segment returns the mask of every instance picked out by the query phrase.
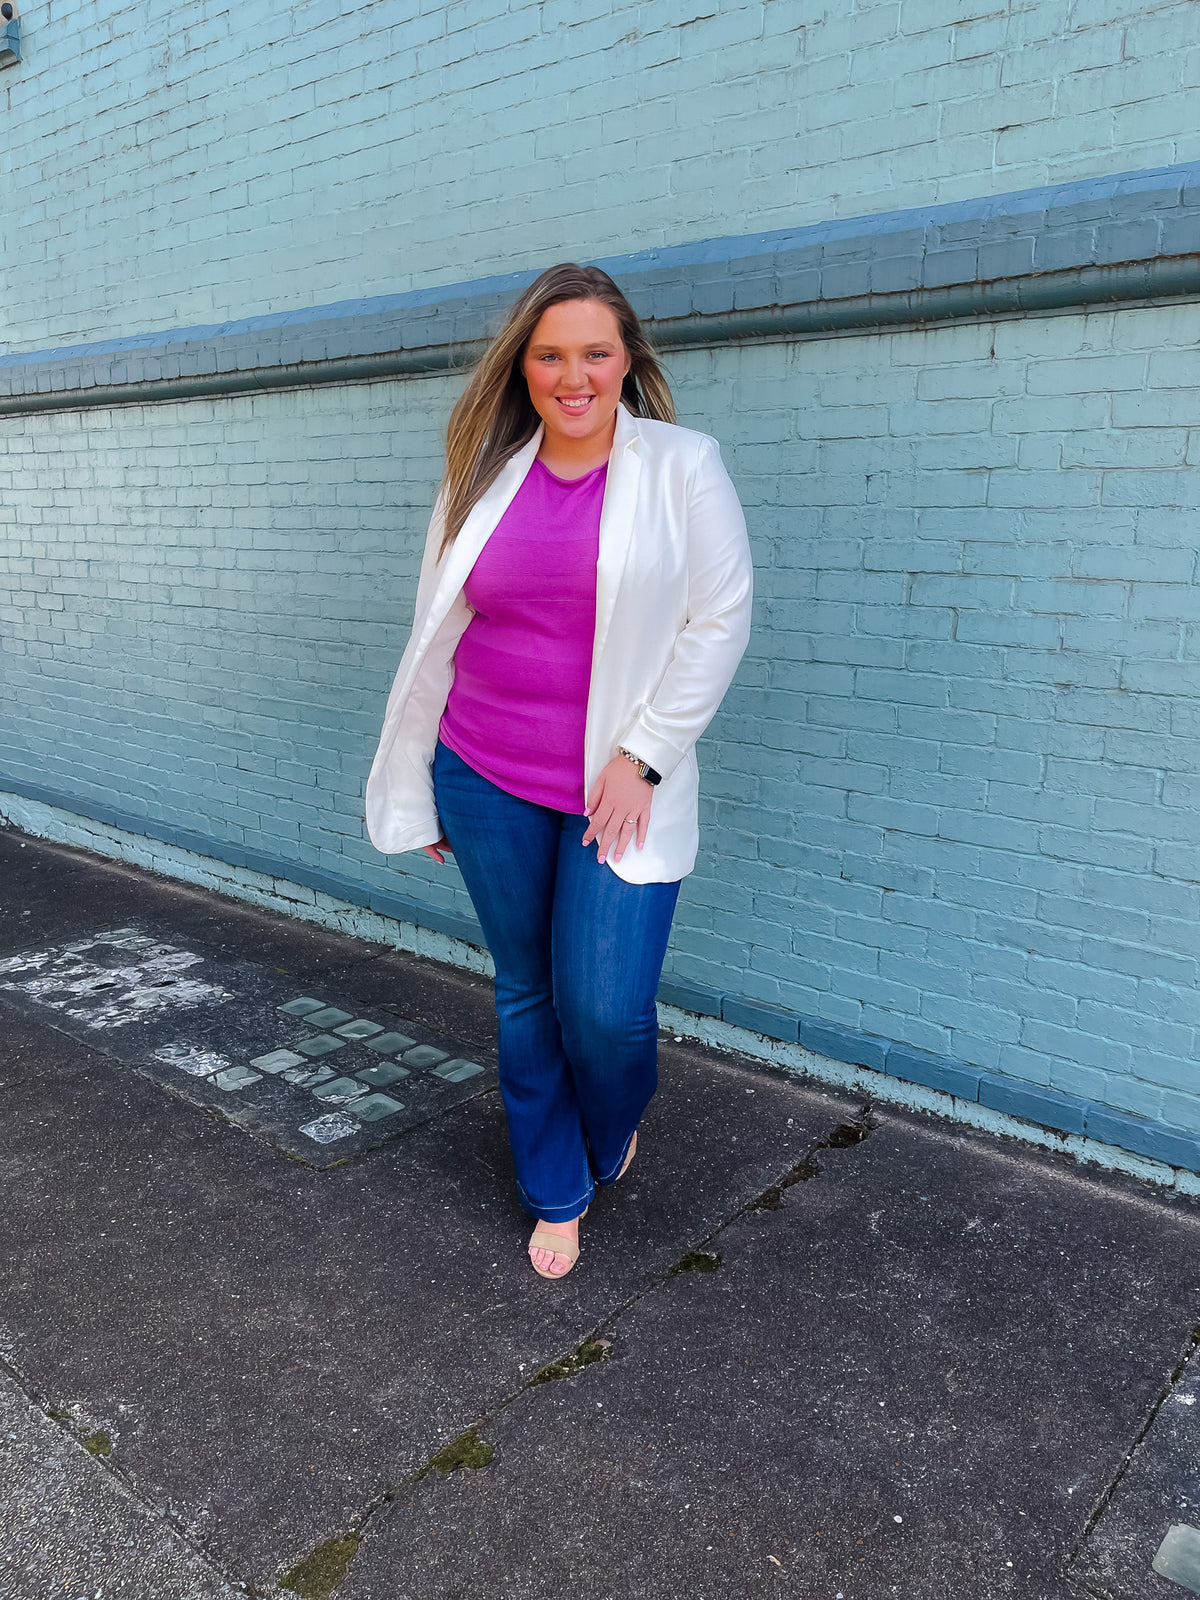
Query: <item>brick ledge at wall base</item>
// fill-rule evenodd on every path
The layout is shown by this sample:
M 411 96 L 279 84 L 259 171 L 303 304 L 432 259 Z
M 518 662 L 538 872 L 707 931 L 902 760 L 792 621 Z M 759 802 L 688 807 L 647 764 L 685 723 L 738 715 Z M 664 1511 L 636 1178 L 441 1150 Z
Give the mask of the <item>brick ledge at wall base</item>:
M 659 984 L 659 1002 L 701 1018 L 713 1018 L 769 1040 L 798 1045 L 835 1062 L 863 1068 L 902 1083 L 929 1089 L 1062 1136 L 1084 1138 L 1190 1174 L 1200 1174 L 1200 1136 L 1178 1127 L 1145 1119 L 1080 1097 L 966 1065 L 848 1027 L 668 976 Z M 391 919 L 426 929 L 477 948 L 486 948 L 482 933 L 474 919 L 423 905 L 407 896 L 391 893 L 225 841 L 220 841 L 0 775 L 0 819 L 5 818 L 4 796 L 18 797 L 139 837 L 155 840 L 195 855 L 307 888 Z
M 655 344 L 664 349 L 822 336 L 939 322 L 1200 297 L 1200 163 L 1190 163 L 831 223 L 664 248 L 601 260 L 628 293 Z M 0 415 L 165 401 L 284 388 L 428 375 L 469 365 L 512 299 L 535 275 L 525 273 L 194 328 L 142 334 L 88 345 L 0 356 Z
M 907 1083 L 930 1088 L 1060 1133 L 1085 1136 L 1188 1171 L 1200 1172 L 1200 1137 L 1186 1130 L 1124 1113 L 1071 1094 L 973 1067 L 855 1029 L 668 977 L 659 988 L 659 1001 L 702 1016 L 712 1016 L 772 1039 L 797 1044 L 837 1061 L 862 1066 Z

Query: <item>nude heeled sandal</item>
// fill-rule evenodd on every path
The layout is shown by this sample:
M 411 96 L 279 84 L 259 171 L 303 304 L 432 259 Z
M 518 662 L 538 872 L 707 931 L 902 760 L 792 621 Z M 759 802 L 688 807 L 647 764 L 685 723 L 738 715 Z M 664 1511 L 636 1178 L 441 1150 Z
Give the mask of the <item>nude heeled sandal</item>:
M 568 1257 L 571 1264 L 564 1272 L 555 1273 L 544 1270 L 531 1261 L 534 1271 L 544 1278 L 555 1280 L 566 1276 L 578 1260 L 580 1252 L 579 1246 L 560 1234 L 549 1232 L 540 1226 L 534 1230 L 527 1248 L 531 1251 L 535 1249 L 543 1249 Z
M 637 1130 L 632 1136 L 629 1148 L 621 1168 L 617 1175 L 617 1182 L 624 1175 L 631 1163 L 636 1151 L 637 1143 Z

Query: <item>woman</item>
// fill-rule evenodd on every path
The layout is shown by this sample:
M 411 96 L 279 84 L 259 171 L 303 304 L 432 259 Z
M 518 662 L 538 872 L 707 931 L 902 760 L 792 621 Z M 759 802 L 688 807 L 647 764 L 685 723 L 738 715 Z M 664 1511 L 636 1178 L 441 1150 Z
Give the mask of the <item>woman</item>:
M 369 836 L 384 853 L 421 848 L 440 864 L 453 851 L 496 965 L 500 1081 L 521 1200 L 538 1222 L 528 1247 L 542 1277 L 562 1277 L 578 1259 L 578 1226 L 598 1184 L 614 1183 L 633 1156 L 637 1124 L 656 1087 L 656 992 L 680 880 L 694 865 L 697 842 L 697 740 L 725 695 L 748 639 L 752 577 L 742 511 L 713 439 L 675 426 L 670 390 L 632 309 L 606 273 L 569 264 L 551 268 L 523 293 L 476 369 L 449 422 L 446 474 L 428 535 L 411 637 L 397 674 L 365 796 Z

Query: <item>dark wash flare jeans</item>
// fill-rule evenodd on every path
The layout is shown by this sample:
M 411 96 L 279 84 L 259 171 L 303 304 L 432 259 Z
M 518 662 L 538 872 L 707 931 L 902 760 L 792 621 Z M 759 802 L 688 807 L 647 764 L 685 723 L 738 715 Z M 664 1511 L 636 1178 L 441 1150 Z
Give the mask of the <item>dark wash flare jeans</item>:
M 655 998 L 679 887 L 679 883 L 628 884 L 580 843 L 589 819 L 524 801 L 494 786 L 439 741 L 432 770 L 438 813 L 493 956 L 499 1032 L 499 1075 L 520 1197 L 532 1215 L 554 1223 L 578 1217 L 594 1196 L 594 1184 L 614 1182 L 640 1118 L 657 1086 L 657 1022 Z

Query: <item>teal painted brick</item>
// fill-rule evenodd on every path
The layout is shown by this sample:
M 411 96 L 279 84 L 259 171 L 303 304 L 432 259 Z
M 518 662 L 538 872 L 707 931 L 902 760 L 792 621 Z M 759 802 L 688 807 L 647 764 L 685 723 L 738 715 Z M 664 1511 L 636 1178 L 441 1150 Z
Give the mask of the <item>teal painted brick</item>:
M 1033 1087 L 1007 1078 L 985 1073 L 980 1080 L 978 1098 L 981 1105 L 1007 1114 L 1025 1119 L 1056 1130 L 1081 1134 L 1085 1131 L 1086 1102 L 1066 1093 L 1050 1089 Z
M 659 985 L 658 1000 L 662 1003 L 675 1006 L 700 1015 L 721 1017 L 724 997 L 721 991 L 702 984 L 690 982 L 673 974 L 664 976 Z
M 805 1047 L 836 1060 L 856 1064 L 883 1071 L 890 1045 L 888 1040 L 872 1036 L 855 1029 L 802 1016 L 799 1023 L 799 1039 Z
M 983 1075 L 980 1071 L 961 1066 L 955 1062 L 905 1045 L 895 1044 L 888 1050 L 884 1070 L 890 1075 L 908 1082 L 916 1083 L 973 1101 L 978 1099 L 980 1085 Z
M 1164 1120 L 1183 1129 L 1187 1132 L 1200 1136 L 1200 1109 L 1193 1094 L 1185 1091 L 1177 1092 L 1168 1091 L 1163 1094 L 1162 1113 Z
M 1087 1113 L 1085 1131 L 1089 1137 L 1114 1144 L 1151 1158 L 1194 1170 L 1200 1162 L 1200 1140 L 1197 1136 L 1164 1124 L 1122 1115 L 1099 1107 L 1090 1107 Z
M 1191 1098 L 1194 1105 L 1197 1074 L 1195 1036 L 1193 1030 L 1192 1039 L 1184 1049 L 1170 1054 L 1145 1051 L 1138 1051 L 1134 1064 L 1137 1077 L 1153 1089 L 1169 1091 L 1161 1097 L 1164 1105 L 1168 1099 Z
M 222 317 L 270 289 L 311 304 L 314 284 L 340 285 L 352 269 L 358 290 L 392 286 L 396 198 L 405 198 L 405 273 L 419 283 L 440 272 L 459 240 L 472 235 L 501 271 L 519 248 L 544 253 L 560 244 L 562 130 L 589 129 L 578 108 L 645 150 L 637 171 L 609 164 L 566 225 L 625 242 L 630 214 L 648 244 L 694 235 L 698 216 L 717 237 L 737 219 L 821 217 L 835 188 L 848 208 L 881 192 L 916 200 L 947 179 L 986 189 L 1002 155 L 1020 183 L 1110 160 L 1112 125 L 1103 114 L 1037 118 L 1035 132 L 993 133 L 1005 117 L 1034 118 L 1039 92 L 1065 106 L 1086 91 L 1119 110 L 1120 126 L 1187 144 L 1194 126 L 1171 74 L 1179 50 L 1146 60 L 1111 58 L 1122 28 L 1106 18 L 1065 29 L 1049 0 L 1024 12 L 1020 36 L 988 35 L 983 20 L 960 27 L 922 0 L 920 33 L 897 30 L 883 6 L 834 16 L 817 28 L 806 14 L 788 24 L 741 7 L 681 29 L 667 6 L 630 3 L 550 30 L 529 2 L 496 16 L 480 0 L 470 26 L 453 26 L 442 8 L 388 27 L 378 5 L 322 15 L 320 28 L 294 28 L 263 0 L 248 0 L 234 29 L 224 17 L 189 41 L 189 74 L 165 80 L 155 62 L 172 38 L 160 9 L 124 0 L 120 64 L 91 62 L 86 116 L 74 91 L 84 41 L 94 59 L 95 41 L 80 12 L 58 9 L 38 20 L 38 72 L 20 74 L 16 123 L 40 151 L 55 137 L 78 146 L 103 183 L 106 163 L 126 180 L 115 199 L 133 224 L 152 180 L 167 192 L 173 216 L 189 219 L 189 233 L 155 238 L 154 269 L 126 298 L 136 326 L 166 325 L 160 312 L 182 297 Z M 103 322 L 97 285 L 107 241 L 86 215 L 59 209 L 54 220 L 71 240 L 62 277 L 43 286 L 26 322 L 76 333 L 84 311 Z M 492 148 L 510 151 L 510 192 L 557 198 L 534 220 L 505 213 L 502 197 L 474 196 L 460 176 Z M 53 164 L 21 159 L 21 198 L 34 216 L 26 247 L 34 263 L 50 248 L 36 183 L 54 178 Z M 307 155 L 304 184 L 272 183 L 283 131 Z M 590 87 L 580 109 L 562 92 L 548 102 L 530 89 L 582 74 Z M 621 192 L 643 169 L 652 181 L 653 212 L 630 213 Z M 688 159 L 709 154 L 715 119 L 727 161 L 692 179 Z M 1008 84 L 995 104 L 978 87 L 1040 63 L 1037 83 Z M 309 223 L 347 211 L 363 219 L 352 241 Z M 847 94 L 860 96 L 875 116 L 856 120 L 851 143 L 845 141 Z M 212 186 L 201 198 L 188 191 L 199 159 Z M 520 137 L 554 127 L 557 137 L 524 150 Z M 220 196 L 236 227 L 212 216 L 210 195 Z M 903 90 L 894 116 L 880 115 L 898 86 Z M 790 159 L 796 137 L 805 138 L 805 163 Z M 753 171 L 758 184 L 735 183 L 727 173 Z M 786 71 L 777 58 L 782 35 L 790 40 Z M 485 230 L 476 220 L 486 203 L 496 216 Z M 962 47 L 984 52 L 965 61 L 952 59 Z M 546 107 L 542 125 L 530 118 L 530 105 Z M 348 104 L 358 144 L 346 138 Z M 1094 71 L 1098 42 L 1107 75 Z M 388 161 L 373 154 L 388 140 Z
M 724 1020 L 772 1038 L 795 1042 L 799 1035 L 799 1019 L 795 1012 L 781 1006 L 725 995 L 722 1000 L 721 1015 Z

